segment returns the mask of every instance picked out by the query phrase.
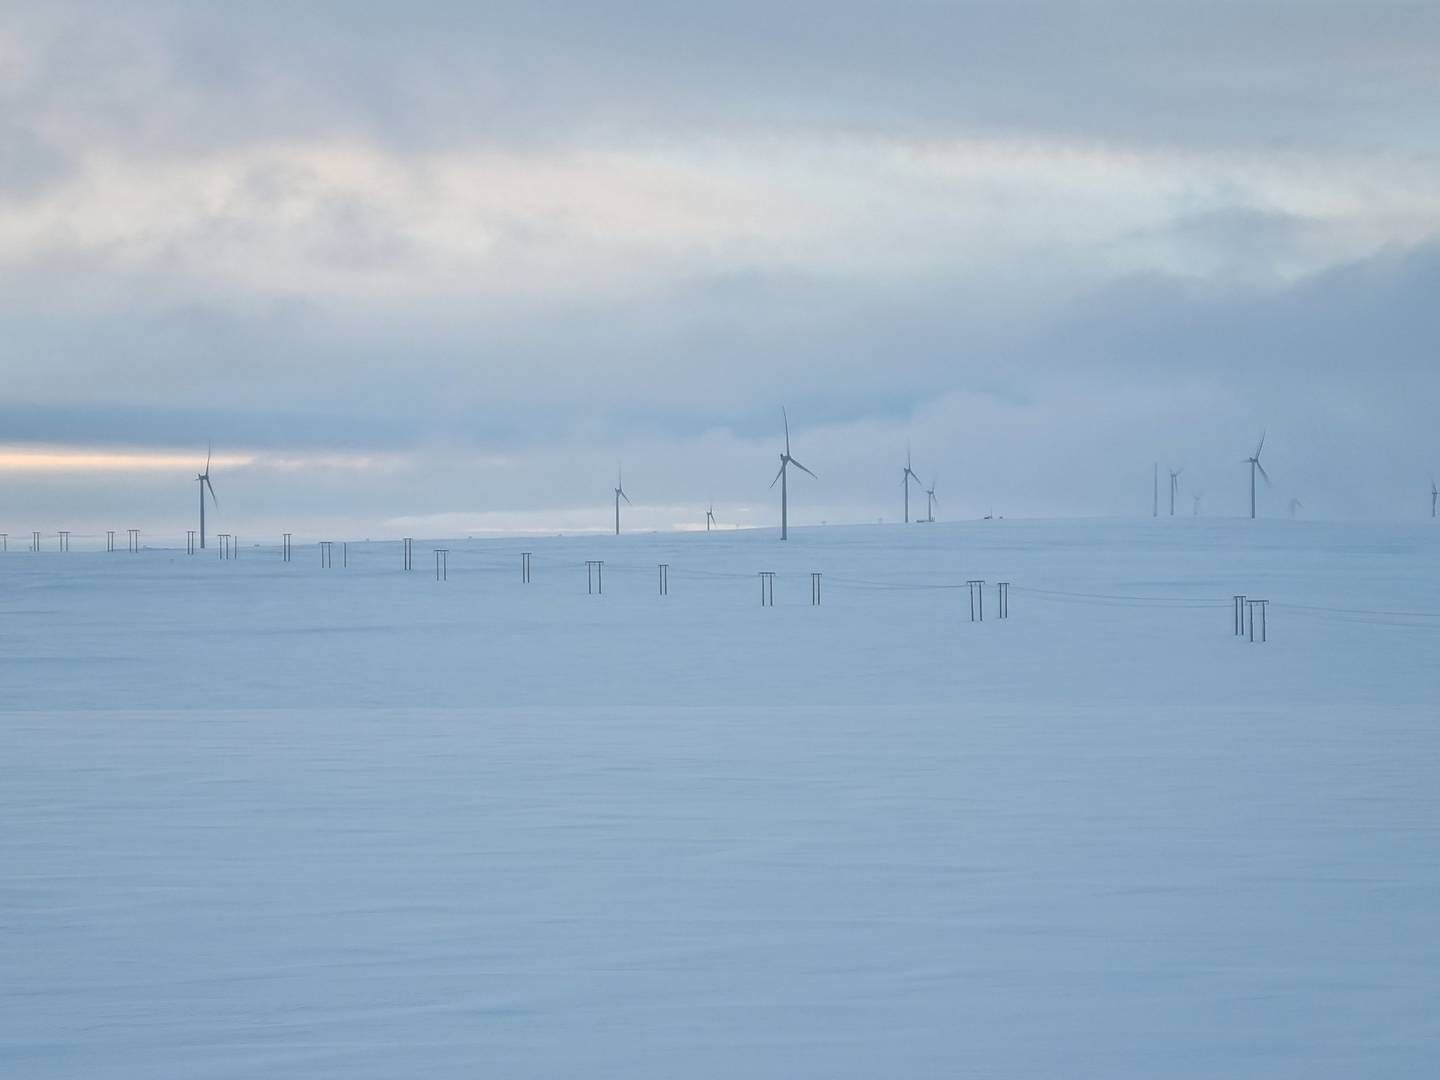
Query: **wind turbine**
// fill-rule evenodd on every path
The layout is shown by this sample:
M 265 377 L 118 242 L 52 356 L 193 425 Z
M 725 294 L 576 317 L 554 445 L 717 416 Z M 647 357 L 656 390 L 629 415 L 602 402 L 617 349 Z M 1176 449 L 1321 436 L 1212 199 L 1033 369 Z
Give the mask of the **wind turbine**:
M 213 505 L 218 509 L 218 501 L 213 490 L 213 486 L 210 480 L 209 470 L 212 453 L 211 448 L 207 447 L 207 458 L 204 471 L 195 478 L 199 487 L 199 539 L 201 549 L 205 547 L 205 494 L 208 487 Z
M 1294 518 L 1297 510 L 1304 510 L 1304 505 L 1297 497 L 1292 497 L 1289 502 L 1289 506 L 1290 518 Z
M 623 490 L 623 477 L 619 466 L 617 463 L 617 485 L 614 490 L 615 502 L 615 535 L 620 535 L 620 502 L 623 498 L 628 505 L 630 501 Z
M 713 509 L 713 499 L 706 512 L 706 532 L 711 531 L 712 526 L 717 524 Z
M 1192 517 L 1198 517 L 1201 500 L 1203 496 L 1203 491 L 1192 493 L 1193 504 L 1192 513 Z
M 1437 488 L 1436 482 L 1432 476 L 1432 519 L 1436 517 L 1437 511 L 1437 499 L 1440 499 L 1440 488 Z
M 1152 518 L 1158 518 L 1158 462 L 1154 462 L 1152 472 L 1152 489 L 1153 493 L 1152 504 Z
M 932 479 L 932 483 L 930 487 L 924 490 L 927 496 L 927 522 L 934 523 L 934 509 L 938 502 L 935 495 L 936 480 Z
M 1170 499 L 1170 516 L 1174 516 L 1175 512 L 1175 503 L 1178 490 L 1178 479 L 1185 469 L 1182 466 L 1179 470 L 1173 469 L 1169 469 Z
M 922 483 L 911 467 L 911 453 L 910 446 L 907 440 L 907 457 L 902 476 L 902 483 L 904 490 L 904 522 L 909 523 L 908 503 L 909 495 L 909 484 L 912 478 L 923 488 Z
M 782 417 L 785 429 L 785 450 L 780 456 L 780 469 L 769 487 L 774 488 L 776 482 L 780 482 L 782 490 L 782 541 L 788 539 L 788 467 L 792 465 L 816 479 L 815 474 L 791 456 L 788 426 L 788 415 L 782 406 Z
M 1256 491 L 1255 478 L 1257 470 L 1266 483 L 1267 487 L 1270 486 L 1271 481 L 1259 461 L 1265 438 L 1263 431 L 1254 455 L 1243 460 L 1251 466 L 1250 473 L 1250 518 L 1254 519 L 1256 515 Z

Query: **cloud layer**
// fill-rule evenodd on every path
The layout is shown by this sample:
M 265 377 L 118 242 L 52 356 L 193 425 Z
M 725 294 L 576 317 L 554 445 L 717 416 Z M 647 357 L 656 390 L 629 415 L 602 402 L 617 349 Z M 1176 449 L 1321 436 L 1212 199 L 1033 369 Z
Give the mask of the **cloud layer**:
M 908 437 L 922 474 L 943 477 L 946 513 L 1107 514 L 1147 511 L 1150 462 L 1182 464 L 1212 513 L 1240 512 L 1246 489 L 1238 461 L 1269 428 L 1277 513 L 1292 494 L 1323 516 L 1414 514 L 1439 463 L 1435 296 L 1440 285 L 1440 15 L 1430 5 L 1354 3 L 1148 4 L 742 4 L 699 12 L 667 5 L 9 4 L 0 28 L 0 362 L 6 383 L 0 475 L 12 531 L 62 518 L 73 527 L 120 513 L 174 532 L 192 502 L 176 459 L 212 441 L 229 455 L 227 511 L 257 526 L 358 530 L 420 520 L 477 528 L 574 527 L 603 511 L 617 459 L 624 459 L 640 526 L 684 525 L 711 496 L 743 523 L 768 521 L 779 403 L 788 403 L 820 481 L 801 501 L 807 521 L 897 517 L 899 463 Z

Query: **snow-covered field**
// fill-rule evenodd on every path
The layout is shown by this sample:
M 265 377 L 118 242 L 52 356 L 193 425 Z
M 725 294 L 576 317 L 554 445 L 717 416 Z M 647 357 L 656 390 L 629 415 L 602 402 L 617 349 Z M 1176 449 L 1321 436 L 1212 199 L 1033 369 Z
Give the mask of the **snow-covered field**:
M 165 551 L 0 556 L 0 1075 L 28 1078 L 395 1077 L 1421 1077 L 1440 1059 L 1440 527 L 1165 519 L 1130 523 L 1010 522 L 797 530 L 784 546 L 769 532 L 449 542 L 449 579 L 437 583 L 428 541 L 405 574 L 398 544 L 350 544 L 348 568 L 321 569 L 315 547 L 244 549 L 236 561 Z M 1231 594 L 1270 598 L 1266 645 L 1233 637 Z M 985 578 L 985 623 L 970 622 L 967 578 Z M 605 595 L 586 595 L 585 559 L 604 559 Z M 1011 581 L 1010 620 L 995 620 L 995 580 Z M 775 608 L 761 608 L 758 570 L 775 570 Z M 823 571 L 823 605 L 810 606 L 810 571 Z M 520 551 L 534 551 L 534 582 L 520 582 Z M 657 596 L 657 563 L 670 563 L 670 596 Z

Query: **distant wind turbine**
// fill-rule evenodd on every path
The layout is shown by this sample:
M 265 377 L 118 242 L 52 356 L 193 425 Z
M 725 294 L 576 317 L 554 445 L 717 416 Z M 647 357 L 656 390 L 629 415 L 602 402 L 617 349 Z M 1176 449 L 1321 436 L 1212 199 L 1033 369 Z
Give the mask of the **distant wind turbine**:
M 1178 479 L 1185 469 L 1182 467 L 1178 470 L 1170 468 L 1169 473 L 1170 505 L 1169 516 L 1175 516 L 1175 504 L 1178 491 Z
M 1436 482 L 1432 476 L 1432 519 L 1436 517 L 1437 511 L 1437 499 L 1440 499 L 1440 488 L 1437 488 Z
M 1256 515 L 1256 487 L 1255 480 L 1257 469 L 1259 474 L 1265 481 L 1266 485 L 1270 486 L 1271 481 L 1260 462 L 1260 456 L 1265 439 L 1263 431 L 1254 455 L 1243 460 L 1250 465 L 1250 518 L 1254 519 Z
M 785 450 L 780 456 L 780 469 L 769 487 L 774 488 L 776 481 L 782 485 L 782 540 L 788 539 L 788 467 L 792 465 L 815 478 L 815 474 L 791 456 L 788 426 L 788 415 L 782 406 L 782 417 L 785 429 Z
M 904 522 L 909 524 L 909 484 L 912 479 L 923 488 L 922 484 L 917 474 L 915 474 L 911 466 L 911 449 L 907 440 L 907 456 L 902 475 L 902 483 L 904 490 Z
M 706 512 L 706 531 L 711 531 L 712 526 L 717 524 L 713 510 L 713 499 Z
M 934 510 L 938 502 L 935 494 L 936 480 L 932 478 L 932 483 L 930 487 L 924 490 L 927 496 L 927 522 L 933 523 L 935 519 L 934 516 Z
M 208 487 L 212 502 L 218 510 L 218 501 L 213 490 L 209 472 L 212 453 L 212 449 L 207 447 L 207 458 L 204 471 L 195 478 L 199 487 L 199 540 L 201 549 L 205 547 L 205 494 Z
M 622 498 L 628 504 L 630 504 L 630 500 L 623 490 L 623 477 L 619 466 L 617 464 L 617 485 L 614 490 L 615 502 L 615 535 L 620 535 L 620 502 Z
M 1294 518 L 1297 510 L 1304 510 L 1304 505 L 1298 498 L 1292 497 L 1289 502 L 1289 506 L 1290 518 Z
M 1199 514 L 1200 504 L 1203 497 L 1203 491 L 1201 492 L 1196 492 L 1192 494 L 1193 503 L 1192 514 L 1193 517 L 1198 517 Z

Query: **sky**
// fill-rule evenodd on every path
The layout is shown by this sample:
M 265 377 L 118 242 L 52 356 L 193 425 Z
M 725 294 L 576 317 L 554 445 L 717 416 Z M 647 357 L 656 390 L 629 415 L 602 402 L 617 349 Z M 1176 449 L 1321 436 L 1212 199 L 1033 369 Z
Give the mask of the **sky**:
M 0 2 L 0 532 L 141 528 L 171 537 L 195 526 L 196 473 L 213 443 L 216 528 L 248 535 L 383 536 L 610 529 L 616 470 L 623 462 L 627 528 L 702 528 L 710 501 L 722 525 L 776 525 L 782 405 L 789 411 L 794 455 L 817 475 L 792 482 L 792 523 L 898 521 L 906 445 L 943 518 L 1149 515 L 1153 467 L 1182 469 L 1178 513 L 1248 513 L 1248 456 L 1266 431 L 1261 514 L 1333 518 L 1426 516 L 1440 454 L 1440 5 L 1386 0 L 928 2 L 530 3 Z

